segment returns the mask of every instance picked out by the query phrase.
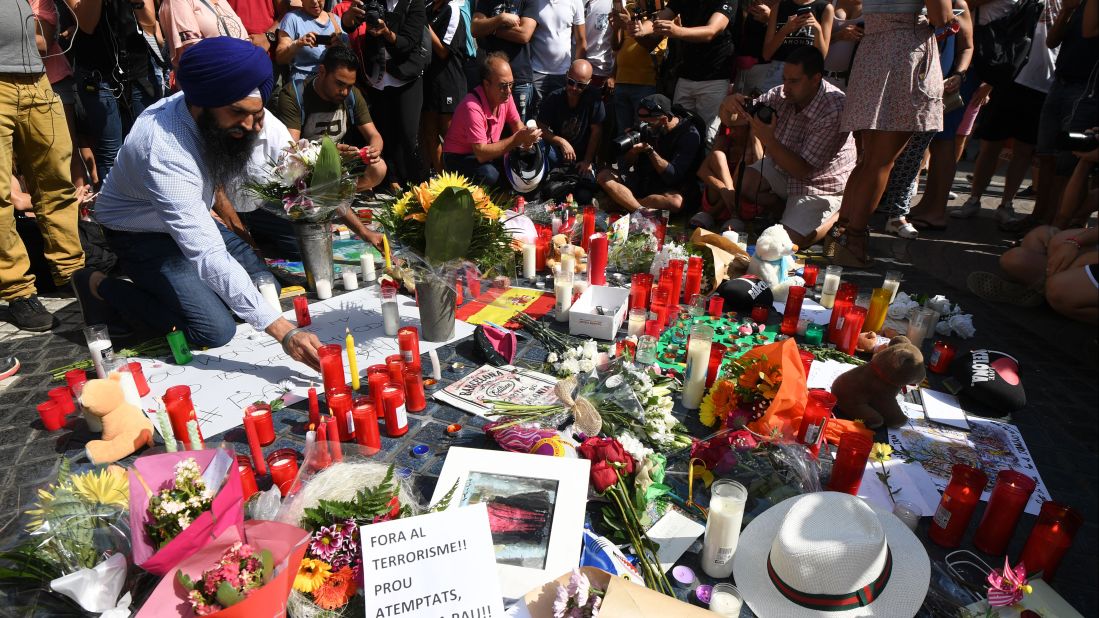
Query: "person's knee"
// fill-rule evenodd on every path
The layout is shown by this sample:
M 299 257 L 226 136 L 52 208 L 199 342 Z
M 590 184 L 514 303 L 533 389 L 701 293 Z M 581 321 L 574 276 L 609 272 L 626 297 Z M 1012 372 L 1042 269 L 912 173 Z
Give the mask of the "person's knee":
M 219 315 L 207 315 L 202 323 L 192 323 L 187 326 L 185 333 L 189 342 L 193 347 L 202 348 L 216 348 L 227 344 L 236 334 L 236 323 L 226 311 Z
M 1020 280 L 1024 278 L 1023 273 L 1027 272 L 1031 268 L 1031 263 L 1035 257 L 1034 253 L 1021 248 L 1015 248 L 1007 251 L 1000 257 L 999 264 L 1002 270 L 1011 278 L 1015 280 Z
M 607 184 L 616 180 L 617 178 L 615 173 L 609 167 L 600 171 L 597 175 L 597 183 L 604 188 Z

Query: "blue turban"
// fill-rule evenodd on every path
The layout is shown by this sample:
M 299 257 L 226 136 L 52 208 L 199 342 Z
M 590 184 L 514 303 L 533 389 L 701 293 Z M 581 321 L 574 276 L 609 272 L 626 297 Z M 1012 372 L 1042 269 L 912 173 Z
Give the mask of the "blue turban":
M 248 41 L 223 36 L 205 39 L 190 47 L 182 54 L 176 76 L 188 104 L 200 107 L 210 108 L 226 106 L 241 100 L 258 90 L 265 103 L 273 88 L 274 81 L 271 60 L 267 53 Z

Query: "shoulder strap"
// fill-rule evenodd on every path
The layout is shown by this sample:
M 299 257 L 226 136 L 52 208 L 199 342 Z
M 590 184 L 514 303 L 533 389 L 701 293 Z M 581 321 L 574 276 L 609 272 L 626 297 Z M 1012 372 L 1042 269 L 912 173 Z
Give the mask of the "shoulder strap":
M 299 106 L 300 119 L 299 132 L 303 133 L 305 129 L 306 116 L 305 113 L 302 93 L 297 86 L 296 80 L 291 79 L 288 84 L 292 90 Z
M 349 90 L 349 94 L 345 101 L 347 121 L 349 123 L 348 130 L 353 126 L 357 126 L 356 122 L 355 109 L 356 104 L 355 87 L 353 87 Z
M 228 27 L 222 16 L 213 6 L 208 0 L 201 0 L 199 1 L 211 11 L 217 20 L 219 25 L 219 30 L 223 36 L 230 36 Z

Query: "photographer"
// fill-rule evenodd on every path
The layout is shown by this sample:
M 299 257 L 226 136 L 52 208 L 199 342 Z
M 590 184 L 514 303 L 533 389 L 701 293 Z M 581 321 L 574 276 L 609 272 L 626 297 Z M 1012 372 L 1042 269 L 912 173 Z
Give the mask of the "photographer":
M 781 214 L 781 222 L 796 245 L 807 247 L 821 240 L 835 222 L 845 185 L 856 160 L 854 142 L 850 134 L 839 129 L 845 96 L 839 89 L 823 80 L 823 55 L 814 47 L 805 46 L 791 53 L 783 68 L 783 85 L 770 90 L 749 104 L 742 95 L 732 95 L 733 125 L 748 123 L 764 147 L 765 157 L 746 168 L 739 196 Z
M 302 0 L 302 7 L 286 14 L 281 20 L 277 34 L 277 44 L 274 56 L 277 63 L 290 66 L 290 77 L 296 87 L 300 88 L 307 78 L 318 69 L 325 51 L 329 45 L 339 42 L 343 37 L 343 33 L 334 17 L 323 9 L 324 4 L 323 0 Z
M 533 117 L 533 74 L 529 44 L 537 26 L 536 20 L 537 8 L 533 0 L 477 0 L 472 23 L 471 31 L 486 54 L 502 52 L 510 64 L 514 79 L 512 94 L 520 117 L 525 121 Z
M 366 89 L 368 102 L 387 149 L 386 153 L 389 164 L 389 179 L 402 184 L 421 180 L 425 172 L 418 144 L 420 118 L 423 105 L 423 72 L 431 58 L 430 38 L 425 45 L 427 18 L 423 0 L 345 0 L 333 9 L 333 14 L 340 18 L 344 32 L 349 33 L 351 47 L 359 54 L 365 80 L 371 86 Z
M 675 111 L 667 97 L 655 93 L 642 99 L 637 110 L 638 127 L 615 141 L 623 152 L 619 160 L 617 172 L 608 168 L 600 172 L 596 181 L 616 206 L 631 213 L 642 208 L 679 211 L 689 197 L 697 192 L 695 174 L 704 154 L 703 145 L 704 128 L 701 119 L 680 108 Z

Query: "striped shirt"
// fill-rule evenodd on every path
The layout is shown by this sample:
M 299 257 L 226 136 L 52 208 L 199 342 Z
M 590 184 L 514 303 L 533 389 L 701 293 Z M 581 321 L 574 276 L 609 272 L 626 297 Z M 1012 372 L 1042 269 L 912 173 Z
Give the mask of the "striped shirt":
M 280 316 L 263 299 L 244 268 L 229 253 L 211 215 L 214 187 L 202 162 L 199 131 L 180 92 L 155 103 L 139 116 L 117 155 L 115 165 L 106 179 L 96 203 L 95 218 L 101 225 L 117 231 L 165 233 L 171 236 L 184 256 L 193 264 L 201 280 L 215 292 L 233 312 L 258 330 L 263 330 Z

